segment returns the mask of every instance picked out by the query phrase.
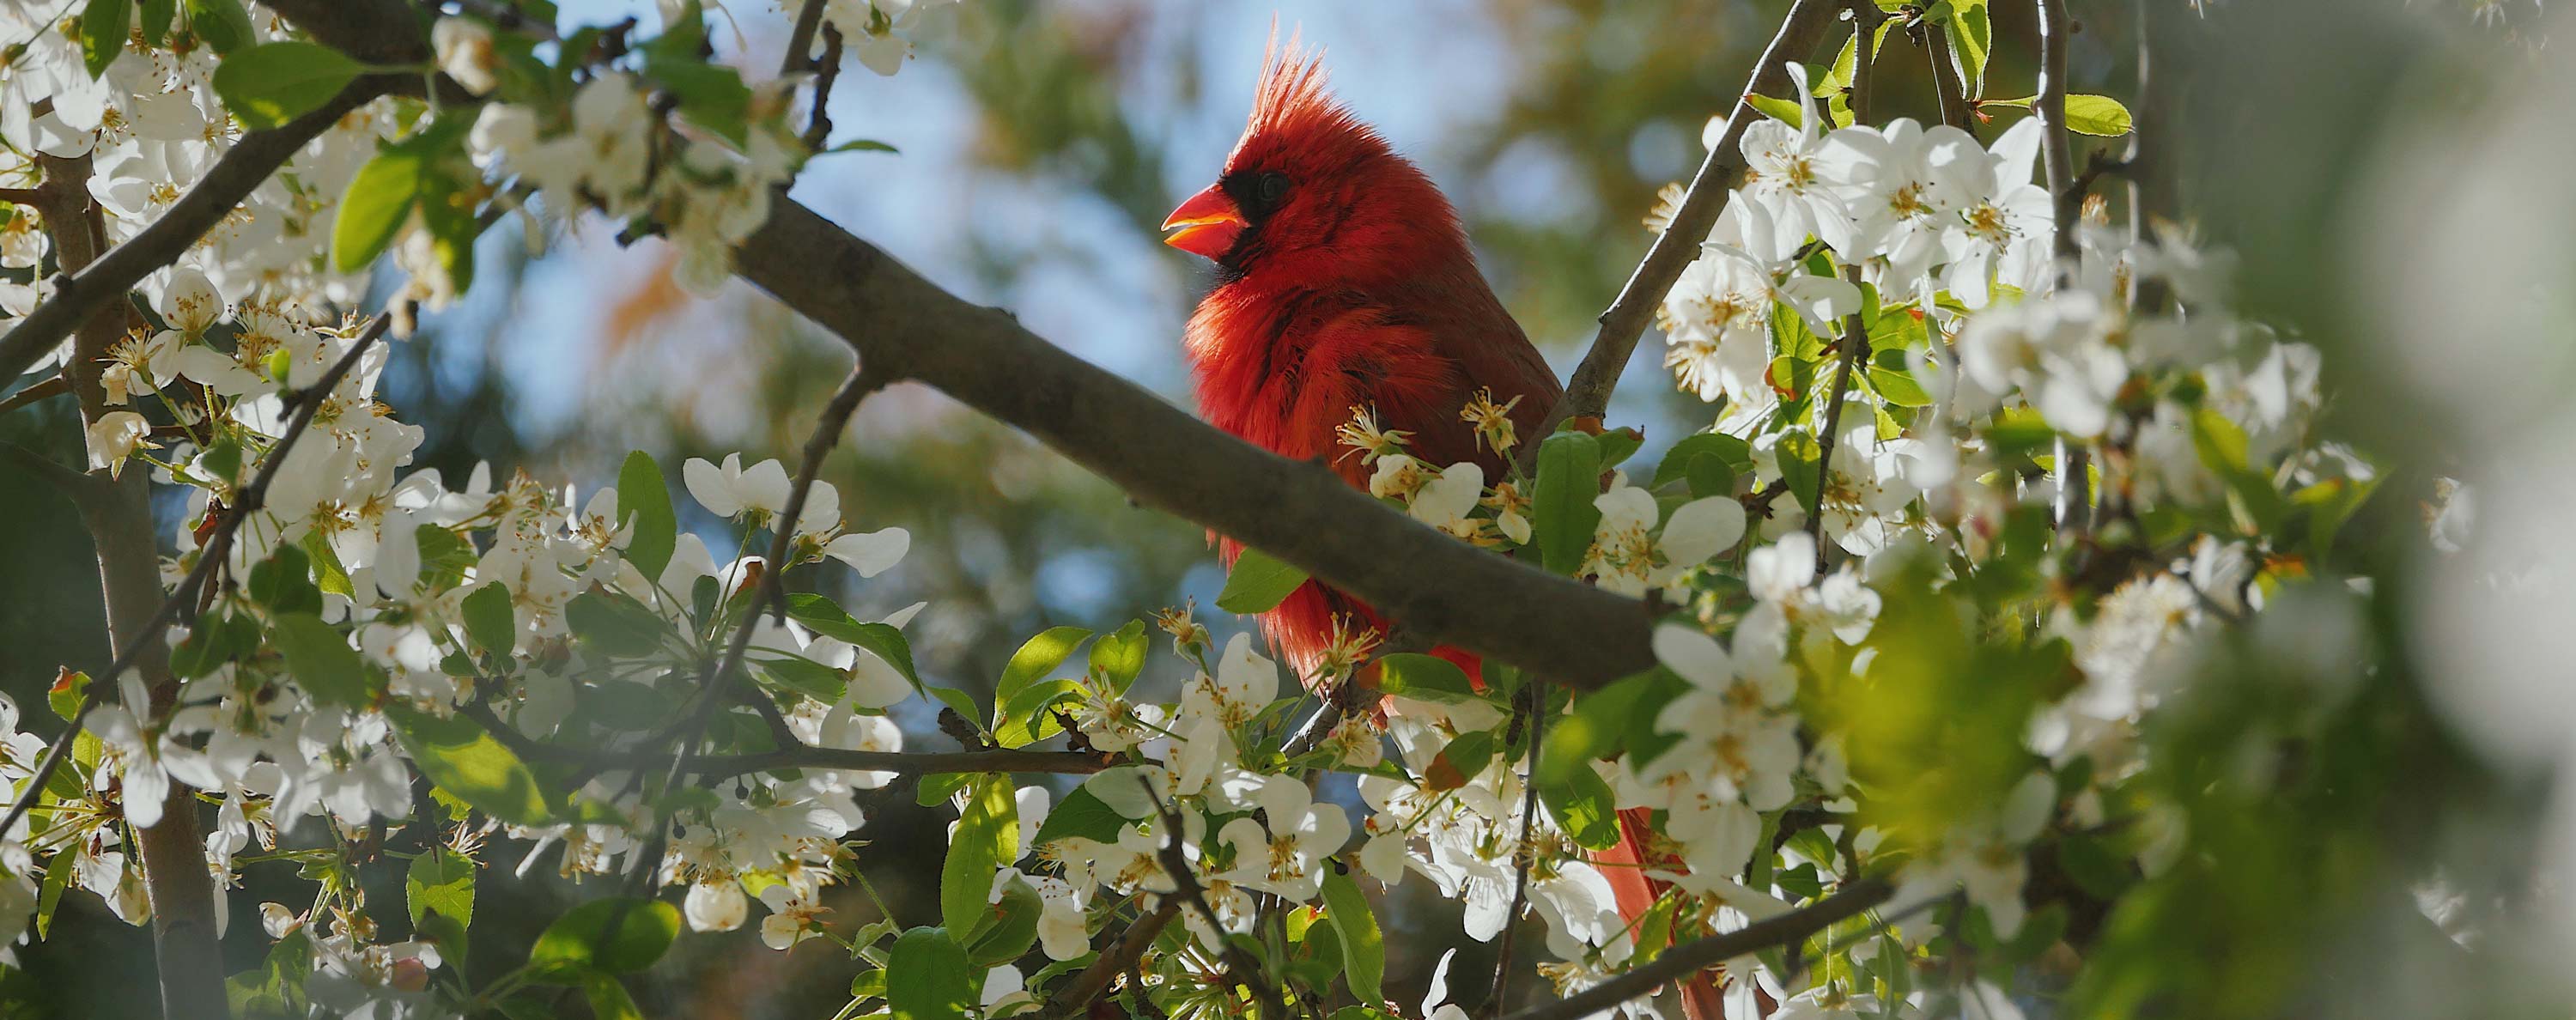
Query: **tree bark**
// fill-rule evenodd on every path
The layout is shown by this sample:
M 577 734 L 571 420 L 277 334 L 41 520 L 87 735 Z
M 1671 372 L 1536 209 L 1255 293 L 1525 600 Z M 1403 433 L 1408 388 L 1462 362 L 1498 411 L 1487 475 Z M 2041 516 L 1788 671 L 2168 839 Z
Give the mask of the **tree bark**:
M 221 959 L 215 928 L 214 895 L 193 792 L 174 782 L 164 804 L 160 823 L 134 832 L 151 906 L 158 978 L 166 1017 L 224 1016 L 226 1010 Z M 96 547 L 111 649 L 131 646 L 164 602 L 146 471 L 134 469 L 113 480 L 93 473 L 99 484 L 75 502 Z M 103 215 L 87 192 L 91 161 L 85 156 L 74 159 L 39 157 L 44 176 L 37 203 L 63 271 L 77 273 L 107 250 Z M 102 381 L 107 351 L 125 335 L 130 308 L 120 300 L 105 305 L 80 324 L 74 336 L 74 355 L 65 367 L 86 428 L 110 410 Z M 178 684 L 169 671 L 166 644 L 154 639 L 136 659 L 155 714 L 166 712 L 176 697 Z M 114 685 L 119 677 L 98 676 L 92 683 Z

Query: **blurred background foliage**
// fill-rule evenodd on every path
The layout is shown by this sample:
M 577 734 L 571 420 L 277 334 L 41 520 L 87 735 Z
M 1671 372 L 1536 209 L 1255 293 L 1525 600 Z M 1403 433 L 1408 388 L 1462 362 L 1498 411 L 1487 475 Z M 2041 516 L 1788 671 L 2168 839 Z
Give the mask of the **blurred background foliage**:
M 892 80 L 852 70 L 833 99 L 838 136 L 886 140 L 902 153 L 834 155 L 810 168 L 796 195 L 962 293 L 1011 308 L 1043 335 L 1186 404 L 1177 335 L 1207 267 L 1156 242 L 1169 206 L 1213 177 L 1239 127 L 1271 21 L 1328 47 L 1341 96 L 1429 170 L 1459 206 L 1497 291 L 1559 368 L 1570 366 L 1649 238 L 1639 224 L 1662 184 L 1689 176 L 1707 118 L 1731 100 L 1786 0 L 1528 0 L 1224 4 L 1138 0 L 973 0 L 932 14 L 917 63 Z M 2159 4 L 2157 94 L 2140 116 L 2165 118 L 2156 171 L 2208 240 L 2240 247 L 2247 308 L 2323 346 L 2342 425 L 2403 472 L 2456 453 L 2372 347 L 2391 338 L 2360 301 L 2349 242 L 2367 233 L 2375 176 L 2417 124 L 2474 110 L 2542 58 L 2523 4 L 2313 0 L 2208 5 Z M 2176 791 L 2225 867 L 2183 867 L 2108 924 L 2102 982 L 2201 982 L 2246 1015 L 2280 1008 L 2278 993 L 2238 998 L 2240 981 L 2267 973 L 2310 1012 L 2366 1011 L 2382 986 L 2431 967 L 2403 1005 L 2443 1001 L 2469 983 L 2407 893 L 2407 880 L 2441 868 L 2501 877 L 2471 895 L 2507 897 L 2530 851 L 2540 779 L 2476 762 L 2427 710 L 2391 595 L 2373 601 L 2377 672 L 2289 794 L 2246 800 L 2186 768 Z M 395 348 L 383 395 L 428 437 L 414 466 L 458 479 L 483 463 L 588 490 L 636 447 L 663 459 L 792 456 L 847 362 L 846 349 L 742 287 L 703 303 L 681 295 L 655 242 L 624 249 L 593 224 L 537 246 L 512 224 L 487 237 L 478 289 Z M 1051 624 L 1105 627 L 1195 598 L 1219 639 L 1239 624 L 1210 607 L 1221 577 L 1199 528 L 1152 513 L 1017 434 L 907 385 L 870 399 L 826 469 L 855 527 L 907 527 L 914 551 L 898 570 L 842 593 L 862 617 L 928 601 L 911 632 L 930 679 L 985 694 L 1019 640 Z M 0 462 L 0 689 L 35 714 L 57 666 L 96 667 L 106 656 L 87 536 L 55 495 Z M 637 990 L 650 1015 L 753 1020 L 830 1017 L 856 968 L 824 942 L 777 954 L 748 931 L 691 938 Z M 148 1015 L 149 940 L 78 895 L 0 987 L 30 1016 Z M 905 924 L 932 917 L 944 819 L 897 786 L 873 801 L 863 870 Z M 499 969 L 575 891 L 540 857 L 524 877 L 483 887 L 472 967 Z M 2221 754 L 2282 674 L 2251 653 L 2211 667 L 2236 687 L 2156 734 L 2160 751 L 2187 762 Z M 2137 7 L 2126 0 L 2075 0 L 2074 89 L 2135 100 Z M 1418 879 L 1390 892 L 1390 994 L 1410 1003 L 1458 934 L 1452 908 Z M 1648 339 L 1612 415 L 1662 445 L 1707 423 L 1707 409 L 1671 386 Z M 1895 36 L 1878 65 L 1877 115 L 1937 120 L 1924 52 Z M 2033 92 L 2030 3 L 1998 2 L 1990 96 Z M 717 40 L 748 67 L 775 67 L 785 21 L 770 0 L 731 0 L 737 34 Z M 0 418 L 0 438 L 73 462 L 81 451 L 69 408 L 49 406 Z M 263 867 L 229 900 L 234 932 L 256 931 Z M 651 4 L 564 2 L 566 20 L 602 21 Z M 844 886 L 836 921 L 865 924 L 876 907 Z M 917 706 L 906 722 L 916 745 L 946 744 Z M 1454 974 L 1491 968 L 1490 947 L 1465 944 Z M 1176 684 L 1179 660 L 1157 655 L 1149 683 Z M 2408 576 L 2395 554 L 2372 563 L 2392 589 Z M 721 557 L 733 542 L 703 517 L 694 523 Z M 399 896 L 399 861 L 368 877 Z M 2402 494 L 2384 520 L 2413 518 Z

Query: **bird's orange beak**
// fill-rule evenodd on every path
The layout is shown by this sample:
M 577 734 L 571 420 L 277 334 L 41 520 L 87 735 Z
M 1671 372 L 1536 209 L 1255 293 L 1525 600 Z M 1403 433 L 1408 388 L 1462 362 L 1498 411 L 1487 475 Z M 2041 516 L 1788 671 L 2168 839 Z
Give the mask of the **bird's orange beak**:
M 1161 228 L 1172 233 L 1164 239 L 1167 245 L 1213 260 L 1222 258 L 1248 224 L 1233 199 L 1219 185 L 1212 185 L 1184 202 L 1168 216 Z

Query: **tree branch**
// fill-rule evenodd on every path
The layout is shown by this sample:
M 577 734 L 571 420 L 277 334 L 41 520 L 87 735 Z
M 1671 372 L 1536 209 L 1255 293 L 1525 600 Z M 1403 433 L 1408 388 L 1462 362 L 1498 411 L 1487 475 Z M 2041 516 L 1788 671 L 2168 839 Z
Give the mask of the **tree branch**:
M 1214 429 L 1125 380 L 1097 369 L 1029 332 L 1006 313 L 962 301 L 793 200 L 780 199 L 766 224 L 737 248 L 737 273 L 848 342 L 893 379 L 917 379 L 1031 435 L 1149 505 L 1242 540 L 1349 592 L 1429 641 L 1458 646 L 1576 687 L 1594 688 L 1652 665 L 1650 612 L 1643 603 L 1458 543 L 1347 487 L 1326 468 L 1278 458 Z M 398 0 L 279 0 L 271 4 L 324 44 L 415 61 L 426 59 L 427 41 Z M 1712 187 L 1667 236 L 1633 285 L 1627 346 L 1715 219 L 1722 187 Z M 1831 0 L 1799 0 L 1776 48 L 1781 56 L 1812 48 L 1830 19 Z M 1741 157 L 1729 141 L 1714 161 L 1731 168 Z M 1764 71 L 1778 73 L 1776 55 L 1766 55 Z M 1741 109 L 1729 126 L 1749 122 Z
M 816 32 L 821 25 L 825 0 L 804 0 L 793 23 L 780 70 L 782 76 L 813 69 L 811 49 Z M 821 98 L 818 91 L 817 101 L 819 107 Z
M 90 691 L 64 732 L 51 744 L 23 791 L 0 820 L 0 833 L 8 832 L 32 807 L 75 737 L 83 730 L 86 718 L 114 689 L 119 679 L 193 603 L 217 567 L 227 559 L 232 539 L 242 520 L 262 506 L 262 497 L 293 444 L 301 438 L 322 401 L 391 322 L 389 316 L 378 315 L 344 356 L 312 387 L 295 395 L 289 402 L 293 416 L 287 431 L 271 450 L 254 479 L 242 489 L 236 504 L 226 509 L 201 550 L 198 563 L 127 642 L 102 673 L 103 679 L 94 678 Z
M 1830 482 L 1831 464 L 1839 442 L 1840 423 L 1852 374 L 1857 364 L 1868 350 L 1867 330 L 1857 309 L 1845 319 L 1841 348 L 1841 357 L 1821 434 L 1817 437 L 1820 449 L 1817 465 L 1818 478 L 1814 509 L 1807 523 L 1807 530 L 1814 546 L 1816 577 L 1820 581 L 1826 571 L 1827 545 L 1822 534 L 1825 495 Z M 1859 265 L 1853 264 L 1845 267 L 1846 278 L 1855 286 L 1863 286 Z
M 2074 189 L 2069 131 L 2066 118 L 2068 36 L 2071 28 L 2064 0 L 2036 0 L 2040 49 L 2039 90 L 2031 108 L 2043 126 L 2042 165 L 2054 213 L 2054 246 L 2060 287 L 2070 283 L 2079 253 L 2074 231 L 2083 196 Z M 2089 529 L 2091 513 L 2089 450 L 2060 436 L 2055 443 L 2053 463 L 2058 482 L 2053 512 L 2060 533 L 2081 534 Z
M 1674 216 L 1600 320 L 1600 328 L 1557 405 L 1550 410 L 1521 454 L 1524 471 L 1533 463 L 1538 441 L 1570 418 L 1601 416 L 1637 343 L 1663 299 L 1692 261 L 1717 221 L 1744 168 L 1740 142 L 1744 130 L 1761 116 L 1743 97 L 1755 94 L 1776 94 L 1788 84 L 1786 64 L 1813 52 L 1834 20 L 1835 0 L 1795 0 L 1732 108 L 1720 138 L 1702 162 Z
M 102 480 L 59 463 L 36 451 L 15 443 L 0 442 L 0 456 L 16 463 L 39 479 L 60 490 L 77 505 L 87 507 L 100 496 L 106 487 Z
M 1164 839 L 1156 856 L 1176 886 L 1174 896 L 1195 909 L 1220 940 L 1230 980 L 1249 989 L 1262 1006 L 1262 1020 L 1287 1020 L 1288 1016 L 1281 993 L 1270 983 L 1260 962 L 1232 941 L 1224 939 L 1225 928 L 1205 895 L 1205 891 L 1182 850 L 1183 817 L 1163 801 L 1151 782 L 1140 776 L 1137 780 L 1143 785 L 1164 827 Z
M 1167 897 L 1154 909 L 1129 926 L 1116 942 L 1050 1000 L 1048 1010 L 1050 1015 L 1063 1018 L 1079 1017 L 1107 988 L 1110 982 L 1137 963 L 1182 908 L 1179 900 Z
M 351 111 L 385 92 L 384 76 L 369 76 L 352 83 L 332 100 L 282 126 L 246 134 L 209 169 L 203 178 L 151 225 L 63 280 L 56 293 L 15 323 L 0 341 L 0 379 L 15 379 L 103 307 L 122 298 L 143 277 L 175 261 L 300 150 Z M 363 56 L 364 46 L 340 47 Z
M 1864 912 L 1888 900 L 1893 888 L 1882 879 L 1863 878 L 1816 902 L 1727 933 L 1672 946 L 1646 964 L 1571 997 L 1509 1015 L 1503 1020 L 1577 1020 L 1615 1007 L 1729 959 L 1800 941 L 1843 919 Z
M 11 393 L 0 399 L 0 416 L 51 398 L 71 391 L 68 377 L 59 374 L 42 380 Z
M 1023 328 L 1008 313 L 964 302 L 792 200 L 779 200 L 768 223 L 737 248 L 738 273 L 847 341 L 891 377 L 917 379 L 1035 437 L 1149 505 L 1238 538 L 1349 592 L 1428 641 L 1456 645 L 1582 688 L 1593 688 L 1651 666 L 1651 616 L 1643 603 L 1459 543 L 1353 490 L 1321 464 L 1288 461 L 1218 431 L 1140 388 L 1064 352 Z

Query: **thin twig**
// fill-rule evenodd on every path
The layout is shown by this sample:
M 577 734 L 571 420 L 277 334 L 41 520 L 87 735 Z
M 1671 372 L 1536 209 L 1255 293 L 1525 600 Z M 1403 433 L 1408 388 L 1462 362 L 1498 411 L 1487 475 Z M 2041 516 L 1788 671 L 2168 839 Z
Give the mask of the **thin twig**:
M 817 29 L 821 25 L 825 0 L 804 0 L 793 23 L 779 72 L 782 77 L 810 69 L 811 48 Z
M 197 593 L 228 557 L 232 540 L 242 521 L 263 507 L 265 493 L 292 448 L 307 431 L 316 411 L 371 345 L 385 334 L 392 317 L 381 313 L 364 328 L 351 348 L 314 385 L 293 395 L 288 403 L 293 415 L 288 428 L 268 454 L 256 476 L 239 493 L 201 549 L 199 561 L 98 678 L 94 677 L 88 694 L 64 730 L 50 746 L 25 787 L 0 822 L 0 834 L 11 831 L 36 802 L 77 735 L 84 730 L 87 718 L 117 686 L 118 678 L 183 614 L 193 614 Z
M 1807 530 L 1814 546 L 1816 575 L 1820 580 L 1825 571 L 1827 547 L 1822 532 L 1826 493 L 1830 485 L 1832 463 L 1839 441 L 1840 424 L 1851 377 L 1868 348 L 1867 330 L 1859 310 L 1855 311 L 1844 320 L 1840 362 L 1830 395 L 1826 417 L 1818 439 L 1820 451 L 1817 463 L 1817 489 L 1812 512 L 1807 523 Z M 1855 264 L 1845 266 L 1846 278 L 1856 286 L 1862 286 L 1860 268 Z
M 1221 943 L 1231 981 L 1249 989 L 1262 1006 L 1264 1020 L 1287 1020 L 1288 1015 L 1283 999 L 1277 989 L 1271 985 L 1259 961 L 1230 940 L 1225 939 L 1225 927 L 1216 914 L 1182 848 L 1183 817 L 1166 804 L 1148 779 L 1138 777 L 1165 828 L 1165 839 L 1158 852 L 1158 859 L 1174 882 L 1176 893 L 1184 903 L 1194 907 Z
M 829 101 L 844 59 L 844 38 L 838 26 L 827 24 L 823 27 L 824 52 L 817 65 L 807 128 L 801 140 L 808 153 L 820 153 L 828 139 L 834 125 L 828 115 Z
M 1848 105 L 1855 125 L 1868 125 L 1871 121 L 1872 96 L 1877 43 L 1882 26 L 1895 16 L 1880 9 L 1874 0 L 1846 0 L 1846 6 L 1852 16 L 1856 34 L 1854 75 L 1849 87 Z
M 1502 1020 L 1574 1020 L 1603 1012 L 1724 961 L 1773 947 L 1799 942 L 1838 921 L 1876 907 L 1892 896 L 1893 888 L 1883 879 L 1861 878 L 1822 900 L 1748 925 L 1734 931 L 1670 947 L 1648 963 L 1569 998 L 1508 1015 Z
M 2079 255 L 2074 227 L 2083 197 L 2075 192 L 2069 132 L 2066 116 L 2068 36 L 2071 28 L 2064 0 L 2036 0 L 2040 49 L 2039 88 L 2031 109 L 2043 125 L 2042 165 L 2054 211 L 2054 247 L 2060 287 L 2070 285 Z M 2089 449 L 2069 442 L 2061 435 L 2055 440 L 2053 464 L 2058 480 L 2054 511 L 2058 531 L 2078 536 L 2089 530 L 2091 514 Z
M 1547 688 L 1534 682 L 1524 684 L 1523 710 L 1530 727 L 1527 755 L 1523 778 L 1525 789 L 1515 855 L 1515 876 L 1513 898 L 1505 916 L 1497 951 L 1492 994 L 1483 1012 L 1488 1017 L 1498 1016 L 1507 1000 L 1515 938 L 1522 913 L 1526 909 L 1530 866 L 1534 856 L 1529 837 L 1538 807 L 1537 769 L 1545 731 Z
M 1761 117 L 1744 98 L 1758 94 L 1777 94 L 1788 81 L 1786 64 L 1810 54 L 1833 22 L 1834 0 L 1795 0 L 1730 110 L 1723 132 L 1698 169 L 1672 219 L 1600 319 L 1600 329 L 1561 397 L 1533 434 L 1544 437 L 1568 419 L 1602 415 L 1636 344 L 1665 296 L 1700 253 L 1700 247 L 1724 210 L 1729 194 L 1744 167 L 1740 140 L 1745 129 Z M 1525 474 L 1534 463 L 1539 443 L 1532 441 L 1521 451 L 1520 466 Z
M 68 376 L 58 374 L 11 393 L 0 399 L 0 416 L 52 397 L 69 393 L 71 389 Z
M 1082 1015 L 1118 975 L 1133 968 L 1182 908 L 1180 900 L 1166 897 L 1157 907 L 1141 916 L 1127 928 L 1115 942 L 1050 1000 L 1048 1010 L 1051 1016 L 1066 1018 Z

